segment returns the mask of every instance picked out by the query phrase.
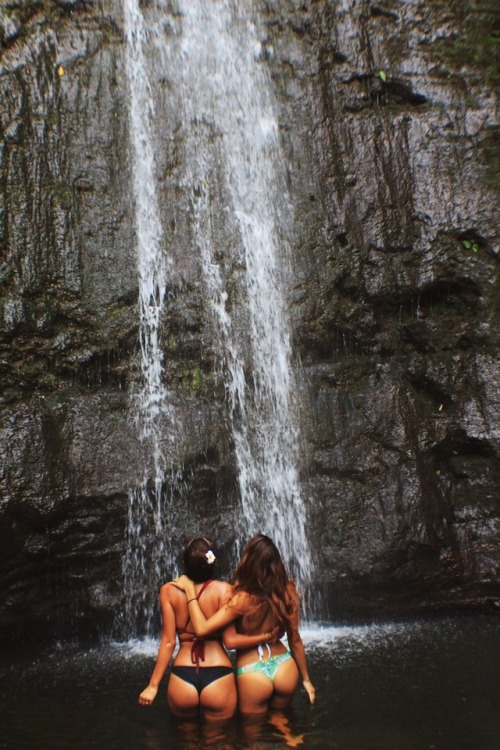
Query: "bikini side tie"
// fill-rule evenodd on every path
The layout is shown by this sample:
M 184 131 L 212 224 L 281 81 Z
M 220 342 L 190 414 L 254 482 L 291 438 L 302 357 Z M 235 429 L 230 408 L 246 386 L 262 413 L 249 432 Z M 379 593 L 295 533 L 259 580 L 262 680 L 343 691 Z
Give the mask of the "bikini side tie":
M 258 647 L 259 661 L 263 661 L 264 655 L 264 653 L 263 644 L 259 644 Z M 264 645 L 267 647 L 268 653 L 267 659 L 271 658 L 271 653 L 272 655 L 271 649 L 269 645 L 270 644 L 266 642 Z

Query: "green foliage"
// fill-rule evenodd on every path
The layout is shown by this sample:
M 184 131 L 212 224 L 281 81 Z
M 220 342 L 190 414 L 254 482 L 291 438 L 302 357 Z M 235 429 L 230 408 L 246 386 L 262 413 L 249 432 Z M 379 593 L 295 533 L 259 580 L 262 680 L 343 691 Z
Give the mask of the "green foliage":
M 196 394 L 200 394 L 202 387 L 202 373 L 200 368 L 197 367 L 192 370 L 185 368 L 183 371 L 184 386 L 191 392 Z
M 192 382 L 193 390 L 198 393 L 201 389 L 202 381 L 201 369 L 196 367 L 193 371 L 192 376 Z
M 479 245 L 476 241 L 472 240 L 463 239 L 462 242 L 463 246 L 468 250 L 473 251 L 471 252 L 477 253 L 479 249 Z

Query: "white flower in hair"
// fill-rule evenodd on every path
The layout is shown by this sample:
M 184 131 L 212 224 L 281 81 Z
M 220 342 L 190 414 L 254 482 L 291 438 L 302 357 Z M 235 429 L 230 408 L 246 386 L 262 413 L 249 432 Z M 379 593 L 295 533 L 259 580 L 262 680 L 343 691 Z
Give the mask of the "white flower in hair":
M 205 555 L 207 560 L 208 564 L 211 565 L 215 562 L 216 558 L 212 550 L 208 550 Z

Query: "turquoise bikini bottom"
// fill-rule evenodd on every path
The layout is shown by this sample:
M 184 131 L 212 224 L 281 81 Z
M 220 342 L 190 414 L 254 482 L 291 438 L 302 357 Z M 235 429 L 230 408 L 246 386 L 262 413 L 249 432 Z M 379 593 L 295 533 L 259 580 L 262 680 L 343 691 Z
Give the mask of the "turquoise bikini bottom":
M 236 674 L 237 676 L 248 673 L 257 673 L 264 674 L 269 680 L 274 681 L 275 676 L 280 665 L 293 657 L 290 652 L 285 652 L 270 657 L 266 660 L 261 659 L 261 660 L 243 666 L 236 669 Z

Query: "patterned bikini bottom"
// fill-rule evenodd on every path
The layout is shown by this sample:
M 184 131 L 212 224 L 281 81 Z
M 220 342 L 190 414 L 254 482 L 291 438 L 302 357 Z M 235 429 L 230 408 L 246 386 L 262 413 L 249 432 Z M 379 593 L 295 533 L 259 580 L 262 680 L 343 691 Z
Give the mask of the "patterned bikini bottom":
M 260 660 L 243 666 L 236 669 L 236 674 L 237 676 L 248 673 L 257 673 L 264 674 L 269 680 L 273 681 L 280 665 L 286 661 L 293 658 L 290 652 L 285 652 L 283 653 L 272 656 L 265 660 L 261 658 Z

